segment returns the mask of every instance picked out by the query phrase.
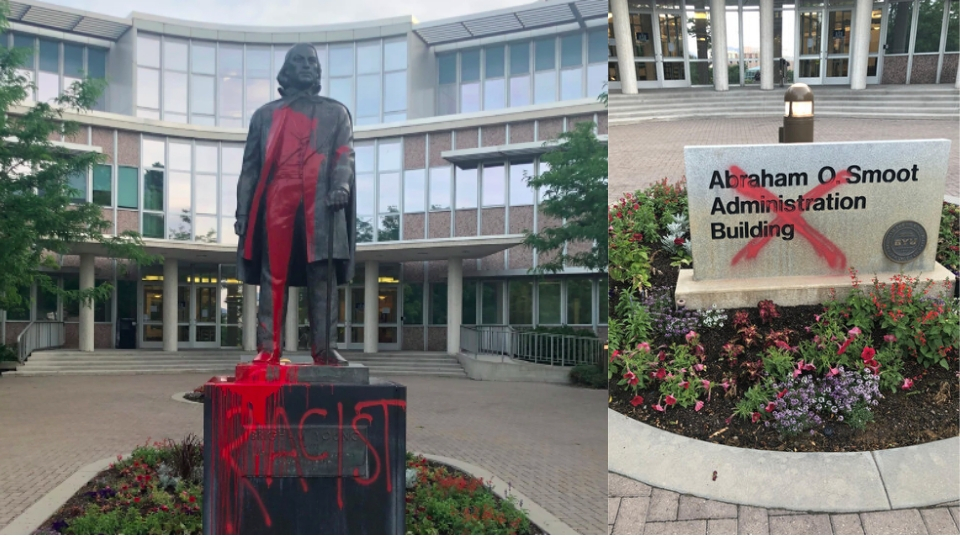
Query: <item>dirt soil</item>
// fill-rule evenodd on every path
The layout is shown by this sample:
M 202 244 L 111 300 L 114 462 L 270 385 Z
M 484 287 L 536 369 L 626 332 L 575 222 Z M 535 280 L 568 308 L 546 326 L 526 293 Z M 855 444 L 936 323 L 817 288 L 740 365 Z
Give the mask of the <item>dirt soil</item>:
M 833 452 L 868 451 L 913 445 L 957 436 L 960 431 L 960 380 L 956 371 L 936 367 L 925 369 L 905 358 L 904 376 L 912 378 L 915 384 L 912 389 L 887 395 L 873 408 L 874 420 L 864 431 L 858 431 L 846 424 L 824 418 L 824 424 L 818 427 L 813 435 L 805 434 L 785 439 L 773 428 L 738 418 L 727 423 L 740 396 L 726 398 L 718 386 L 700 412 L 673 406 L 663 414 L 650 408 L 660 397 L 657 390 L 640 391 L 644 404 L 635 408 L 629 403 L 634 394 L 611 381 L 609 407 L 624 415 L 664 430 L 696 439 L 739 447 L 771 450 Z M 727 310 L 728 322 L 720 329 L 702 329 L 700 336 L 708 357 L 707 370 L 701 377 L 717 382 L 726 377 L 734 377 L 739 381 L 738 390 L 740 395 L 751 386 L 746 373 L 739 365 L 734 367 L 718 357 L 722 347 L 737 334 L 729 322 L 736 310 Z M 803 329 L 814 322 L 814 315 L 822 312 L 823 306 L 777 307 L 781 316 L 769 325 L 761 324 L 758 308 L 746 309 L 762 336 L 770 330 L 789 328 L 796 332 L 789 344 L 794 345 L 811 335 Z M 651 280 L 651 286 L 675 286 L 678 272 L 664 256 L 654 257 L 655 272 Z M 611 282 L 611 306 L 615 306 L 626 285 Z M 754 359 L 760 348 L 753 348 L 741 361 Z

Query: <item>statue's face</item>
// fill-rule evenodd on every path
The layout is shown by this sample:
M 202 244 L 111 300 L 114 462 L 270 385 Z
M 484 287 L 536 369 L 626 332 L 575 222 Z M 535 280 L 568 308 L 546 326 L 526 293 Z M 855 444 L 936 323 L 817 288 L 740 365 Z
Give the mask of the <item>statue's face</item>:
M 290 85 L 299 89 L 306 89 L 318 83 L 320 79 L 320 65 L 315 51 L 312 47 L 304 45 L 296 45 L 288 52 L 283 69 L 288 70 Z

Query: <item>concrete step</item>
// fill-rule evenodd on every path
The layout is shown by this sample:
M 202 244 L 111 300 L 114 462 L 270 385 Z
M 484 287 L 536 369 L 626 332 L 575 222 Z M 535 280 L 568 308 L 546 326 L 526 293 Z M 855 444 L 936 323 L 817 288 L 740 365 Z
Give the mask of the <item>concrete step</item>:
M 211 367 L 206 368 L 176 369 L 147 369 L 125 370 L 112 369 L 108 370 L 74 370 L 40 371 L 27 372 L 23 371 L 4 372 L 4 377 L 32 377 L 43 376 L 82 375 L 152 375 L 197 373 L 202 374 L 228 374 L 233 373 L 232 367 L 225 369 Z M 467 374 L 461 369 L 457 371 L 451 370 L 378 370 L 370 369 L 371 375 L 378 377 L 403 376 L 428 376 L 465 378 Z

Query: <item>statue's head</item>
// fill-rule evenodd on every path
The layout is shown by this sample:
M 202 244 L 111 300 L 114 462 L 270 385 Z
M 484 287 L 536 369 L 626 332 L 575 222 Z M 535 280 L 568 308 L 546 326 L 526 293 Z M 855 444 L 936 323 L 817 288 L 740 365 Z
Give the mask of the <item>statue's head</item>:
M 284 63 L 277 76 L 277 80 L 279 84 L 279 92 L 281 96 L 309 89 L 312 94 L 317 94 L 320 90 L 321 68 L 316 50 L 313 45 L 300 43 L 294 46 L 287 52 Z

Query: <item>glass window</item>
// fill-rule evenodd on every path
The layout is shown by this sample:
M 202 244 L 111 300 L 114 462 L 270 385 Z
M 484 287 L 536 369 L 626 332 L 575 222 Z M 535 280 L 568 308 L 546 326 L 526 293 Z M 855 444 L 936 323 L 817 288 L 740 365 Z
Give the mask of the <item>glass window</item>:
M 511 44 L 509 48 L 510 54 L 510 74 L 514 75 L 530 73 L 530 42 L 524 42 L 523 43 Z
M 380 216 L 379 220 L 378 239 L 377 237 L 378 242 L 396 241 L 400 239 L 400 218 L 399 214 Z
M 219 51 L 219 75 L 222 77 L 243 77 L 243 51 L 242 47 L 221 45 Z
M 551 70 L 555 68 L 555 57 L 556 53 L 555 48 L 555 38 L 547 38 L 534 41 L 535 49 L 535 71 Z
M 592 289 L 590 280 L 578 279 L 578 280 L 567 280 L 567 324 L 572 325 L 587 325 L 592 324 Z
M 450 177 L 451 175 L 449 166 L 430 168 L 429 179 L 429 198 L 430 210 L 449 210 L 451 202 Z
M 201 216 L 197 215 L 195 219 L 195 240 L 199 242 L 210 243 L 216 243 L 217 239 L 218 219 L 214 216 Z
M 159 109 L 159 70 L 140 67 L 137 72 L 137 103 L 138 107 L 142 107 L 155 109 Z
M 379 121 L 380 113 L 380 99 L 381 95 L 380 82 L 380 74 L 362 75 L 357 76 L 357 96 L 356 115 L 359 123 L 375 123 Z M 363 122 L 364 119 L 372 119 L 372 122 Z
M 401 144 L 399 140 L 393 140 L 391 141 L 380 141 L 378 147 L 378 162 L 377 169 L 380 171 L 386 171 L 399 170 L 401 167 Z
M 215 75 L 216 59 L 216 47 L 214 43 L 197 42 L 193 42 L 190 47 L 191 57 L 191 71 L 195 73 L 211 75 Z
M 270 101 L 270 93 L 271 87 L 269 79 L 248 79 L 246 81 L 246 105 L 245 109 L 246 121 L 248 124 L 256 109 Z
M 144 185 L 143 206 L 144 210 L 162 211 L 164 206 L 163 204 L 164 190 L 164 171 L 149 170 L 144 172 Z M 161 225 L 161 238 L 162 236 L 162 223 Z M 144 228 L 146 231 L 146 224 Z
M 81 46 L 68 43 L 64 43 L 64 76 L 79 79 L 83 77 L 83 47 Z
M 384 213 L 394 213 L 400 211 L 400 173 L 381 173 L 379 176 L 379 212 Z
M 134 167 L 118 166 L 118 192 L 117 203 L 118 207 L 134 209 L 138 208 L 138 199 L 139 185 L 138 178 L 138 169 Z
M 77 192 L 71 195 L 71 200 L 74 202 L 81 203 L 86 201 L 87 193 L 87 172 L 85 171 L 77 171 L 73 172 L 68 175 L 68 185 Z
M 425 207 L 425 170 L 422 169 L 418 170 L 404 171 L 403 184 L 404 195 L 403 202 L 403 212 L 408 213 L 419 212 L 423 212 Z
M 457 111 L 457 84 L 447 84 L 445 85 L 440 85 L 438 91 L 438 114 L 442 115 L 451 114 L 455 114 Z
M 226 77 L 221 79 L 219 96 L 221 123 L 222 127 L 232 125 L 223 121 L 224 118 L 231 118 L 239 120 L 242 116 L 243 110 L 243 82 L 241 77 Z
M 142 236 L 150 238 L 165 238 L 163 214 L 142 213 L 143 227 Z
M 510 78 L 510 106 L 515 107 L 529 105 L 530 103 L 530 75 L 523 75 L 525 76 L 513 77 Z
M 495 110 L 505 107 L 505 81 L 502 79 L 484 80 L 484 110 Z
M 217 210 L 217 176 L 208 174 L 196 174 L 194 178 L 196 213 L 215 214 Z
M 402 72 L 388 73 L 384 76 L 385 89 L 384 94 L 384 112 L 403 111 L 406 109 L 406 71 L 400 71 Z
M 960 13 L 960 1 L 954 1 L 950 3 L 948 25 L 946 42 L 945 47 L 945 52 L 955 52 L 960 51 L 960 16 L 957 15 Z
M 430 324 L 435 325 L 445 325 L 447 322 L 447 284 L 445 283 L 432 283 L 430 290 L 431 291 L 430 298 L 431 302 L 430 319 Z
M 58 302 L 58 296 L 54 293 L 46 291 L 38 284 L 36 288 L 35 305 L 35 320 L 57 320 Z M 53 276 L 53 283 L 56 284 L 57 278 Z
M 520 163 L 511 163 L 509 172 L 510 196 L 509 202 L 511 206 L 528 205 L 532 205 L 534 201 L 534 195 L 533 191 L 527 184 L 526 178 L 533 177 L 533 162 L 522 162 Z
M 188 67 L 188 47 L 186 42 L 165 37 L 163 47 L 164 54 L 163 58 L 164 66 L 164 70 L 168 70 L 187 71 Z
M 144 137 L 142 145 L 142 167 L 157 167 L 162 168 L 166 162 L 165 157 L 165 141 L 162 139 L 152 139 Z
M 474 280 L 464 280 L 462 292 L 463 292 L 462 316 L 461 323 L 464 325 L 475 325 L 477 322 L 477 290 L 479 283 Z
M 220 216 L 235 216 L 237 208 L 237 194 L 238 178 L 233 175 L 227 175 L 225 174 L 221 176 L 221 201 Z
M 344 104 L 351 112 L 354 111 L 353 104 L 353 79 L 351 78 L 330 79 L 330 97 Z M 331 48 L 331 55 L 333 51 Z
M 469 82 L 478 81 L 480 78 L 480 52 L 479 48 L 474 50 L 460 52 L 461 66 L 461 82 Z
M 583 79 L 583 68 L 579 68 L 566 69 L 561 71 L 561 93 L 560 100 L 566 100 L 577 99 L 583 97 L 582 87 Z
M 175 113 L 186 114 L 187 110 L 187 74 L 175 72 L 164 72 L 164 89 L 163 96 L 165 114 L 170 112 Z
M 38 101 L 43 102 L 49 101 L 58 97 L 60 93 L 60 78 L 57 72 L 49 72 L 39 71 L 37 78 L 37 97 Z
M 485 61 L 485 79 L 499 78 L 504 76 L 505 66 L 504 58 L 505 50 L 504 46 L 486 47 L 484 51 Z
M 482 203 L 484 207 L 505 205 L 506 190 L 505 187 L 505 169 L 503 165 L 499 164 L 493 165 L 484 165 L 482 175 Z
M 598 283 L 599 303 L 599 324 L 607 324 L 609 311 L 609 301 L 608 278 L 605 277 L 600 279 Z
M 205 143 L 197 142 L 195 146 L 196 159 L 195 166 L 195 171 L 210 172 L 216 173 L 218 170 L 218 150 L 216 144 Z
M 191 176 L 189 172 L 169 172 L 168 190 L 167 197 L 169 214 L 176 216 L 181 214 L 185 214 L 189 217 L 191 210 Z
M 608 38 L 605 32 L 601 31 L 591 31 L 588 35 L 588 63 L 607 63 L 609 53 L 608 48 Z
M 112 206 L 112 167 L 109 165 L 98 164 L 93 166 L 93 179 L 92 202 L 103 206 Z
M 371 217 L 358 216 L 356 225 L 357 229 L 356 235 L 357 243 L 366 243 L 373 242 L 374 229 L 372 223 L 373 218 Z M 355 277 L 355 281 L 360 278 Z
M 477 208 L 477 169 L 475 165 L 467 166 L 458 166 L 456 168 L 456 189 L 455 193 L 456 199 L 456 208 L 460 209 Z
M 20 34 L 14 34 L 13 44 L 14 48 L 18 49 L 25 50 L 22 66 L 26 67 L 28 70 L 32 70 L 34 66 L 35 54 L 35 41 L 34 37 Z
M 354 148 L 355 162 L 355 168 L 357 172 L 371 172 L 375 170 L 374 145 L 372 142 L 367 142 L 363 143 L 357 143 Z
M 457 82 L 456 67 L 457 58 L 456 53 L 448 53 L 446 54 L 438 55 L 439 73 L 439 84 L 453 84 Z
M 582 34 L 574 34 L 572 35 L 564 36 L 560 39 L 561 53 L 561 68 L 568 67 L 578 66 L 582 65 Z
M 232 173 L 237 175 L 241 172 L 244 146 L 240 145 L 234 145 L 223 143 L 221 147 L 221 163 L 222 171 L 226 173 Z
M 191 143 L 180 140 L 169 140 L 169 157 L 170 161 L 169 168 L 182 171 L 190 171 L 192 163 L 192 148 Z
M 87 75 L 92 78 L 102 79 L 106 77 L 106 50 L 97 48 L 93 48 L 87 47 Z
M 560 292 L 561 288 L 559 281 L 541 281 L 538 286 L 538 324 L 543 325 L 560 324 L 561 320 L 561 315 L 560 304 L 561 296 Z
M 607 64 L 594 64 L 587 67 L 587 94 L 589 97 L 598 96 L 605 91 L 604 86 L 608 79 L 609 73 L 608 74 Z
M 480 82 L 472 82 L 474 83 L 463 84 L 461 85 L 460 108 L 460 112 L 465 113 L 480 111 Z
M 502 304 L 503 296 L 502 294 L 503 282 L 485 282 L 481 284 L 481 324 L 503 324 L 503 313 Z
M 137 64 L 141 66 L 160 68 L 160 41 L 159 37 L 146 35 L 137 35 Z
M 271 68 L 271 51 L 269 47 L 254 47 L 248 45 L 246 49 L 246 78 L 257 78 L 270 79 L 273 75 Z
M 79 322 L 80 305 L 78 301 L 69 299 L 65 297 L 63 301 L 63 321 L 68 322 Z M 80 289 L 79 284 L 79 276 L 73 275 L 63 276 L 62 288 L 66 291 L 77 291 Z
M 19 303 L 17 306 L 7 310 L 6 317 L 8 321 L 25 321 L 30 320 L 30 311 L 31 289 L 29 285 L 24 287 L 17 287 L 17 293 L 20 299 Z
M 407 45 L 405 40 L 399 41 L 391 41 L 385 42 L 383 46 L 384 50 L 384 71 L 402 70 L 407 68 Z
M 535 87 L 534 102 L 538 104 L 552 102 L 556 100 L 556 73 L 553 71 L 535 73 L 534 83 Z
M 886 54 L 894 54 L 907 53 L 909 50 L 910 30 L 911 32 L 913 2 L 895 2 L 890 3 L 888 20 L 887 25 Z
M 375 175 L 371 173 L 356 173 L 357 200 L 356 207 L 357 215 L 364 216 L 370 216 L 375 214 Z
M 915 47 L 914 49 L 915 53 L 939 52 L 940 41 L 942 30 L 943 14 L 945 6 L 945 2 L 937 0 L 922 0 L 918 3 L 920 8 L 918 14 Z M 956 25 L 958 21 L 954 20 L 948 24 Z
M 344 46 L 331 46 L 329 51 L 330 57 L 330 62 L 329 72 L 331 77 L 348 76 L 353 74 L 353 44 Z
M 533 325 L 533 281 L 511 281 L 509 284 L 509 324 L 514 325 Z
M 381 45 L 379 41 L 373 42 L 357 43 L 357 74 L 379 73 L 381 70 Z
M 423 324 L 423 285 L 420 283 L 405 283 L 403 286 L 403 311 L 402 316 L 404 325 L 419 325 Z

